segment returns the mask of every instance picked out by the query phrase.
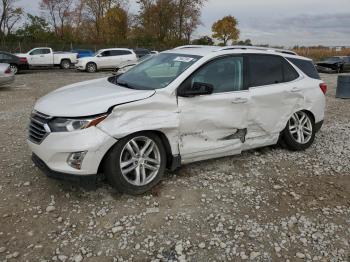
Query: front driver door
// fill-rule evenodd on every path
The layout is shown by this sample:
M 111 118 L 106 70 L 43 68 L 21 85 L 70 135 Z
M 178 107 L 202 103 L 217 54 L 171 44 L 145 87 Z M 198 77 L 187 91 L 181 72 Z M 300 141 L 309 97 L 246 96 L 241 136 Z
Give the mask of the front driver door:
M 53 54 L 52 54 L 50 49 L 46 48 L 40 48 L 38 49 L 34 49 L 30 54 L 30 64 L 36 66 L 44 66 L 53 65 Z
M 178 97 L 178 105 L 180 112 L 180 126 L 179 131 L 180 139 L 179 148 L 183 161 L 187 162 L 207 159 L 240 153 L 247 133 L 248 120 L 248 110 L 250 102 L 250 98 L 249 91 L 247 91 L 244 79 L 244 59 L 240 56 L 227 56 L 219 58 L 208 63 L 195 72 L 180 88 L 186 88 L 187 85 L 192 86 L 194 82 L 210 84 L 214 87 L 213 93 L 208 95 L 203 95 L 191 97 Z

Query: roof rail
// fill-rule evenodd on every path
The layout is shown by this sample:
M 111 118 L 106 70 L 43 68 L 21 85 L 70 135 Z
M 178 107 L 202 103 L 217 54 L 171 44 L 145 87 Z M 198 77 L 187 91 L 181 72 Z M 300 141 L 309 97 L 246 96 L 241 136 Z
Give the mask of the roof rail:
M 205 45 L 183 45 L 185 46 L 181 46 L 174 48 L 174 50 L 181 49 L 197 48 L 206 48 L 211 46 Z
M 238 46 L 222 47 L 217 49 L 216 52 L 221 51 L 237 49 L 250 50 L 255 50 L 268 51 L 281 53 L 293 55 L 298 55 L 296 52 L 289 50 L 266 47 L 250 46 L 240 46 L 236 45 Z

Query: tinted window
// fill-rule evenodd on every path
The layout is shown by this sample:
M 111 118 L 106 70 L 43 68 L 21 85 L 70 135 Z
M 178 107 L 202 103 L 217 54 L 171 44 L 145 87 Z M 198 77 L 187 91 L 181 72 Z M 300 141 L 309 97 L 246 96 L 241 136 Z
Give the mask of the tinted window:
M 126 55 L 130 55 L 131 53 L 130 51 L 124 50 L 111 50 L 110 53 L 111 51 L 111 56 L 115 56 Z
M 249 63 L 248 67 L 249 79 L 249 87 L 253 87 L 260 86 L 275 84 L 283 82 L 282 58 L 278 56 L 266 55 L 249 55 L 248 58 Z
M 283 58 L 282 64 L 283 62 L 284 83 L 285 82 L 289 82 L 294 80 L 298 78 L 299 76 L 299 75 L 295 69 L 285 60 Z
M 50 49 L 35 49 L 37 50 L 33 50 L 30 54 L 31 55 L 35 55 L 48 54 L 50 53 Z
M 320 79 L 320 77 L 312 61 L 308 60 L 304 60 L 295 58 L 286 58 L 295 65 L 308 76 L 315 79 Z
M 50 49 L 42 49 L 42 54 L 50 54 Z
M 2 59 L 11 60 L 15 58 L 10 55 L 4 53 L 0 53 L 0 59 Z
M 228 92 L 235 91 L 243 90 L 243 57 L 226 57 L 214 61 L 204 66 L 198 71 L 194 75 L 192 80 L 192 84 L 195 82 L 205 83 L 213 85 L 214 89 L 214 93 Z
M 33 50 L 30 54 L 31 55 L 38 55 L 42 54 L 42 53 L 41 49 L 35 49 L 37 50 Z
M 101 53 L 101 56 L 106 57 L 111 56 L 111 51 L 105 51 Z

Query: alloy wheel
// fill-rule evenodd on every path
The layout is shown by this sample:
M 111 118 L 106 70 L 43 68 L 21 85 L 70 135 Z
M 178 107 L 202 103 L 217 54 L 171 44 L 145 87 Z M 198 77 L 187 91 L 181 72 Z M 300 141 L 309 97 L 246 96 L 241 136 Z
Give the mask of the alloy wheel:
M 87 71 L 91 73 L 95 72 L 96 70 L 96 66 L 93 64 L 91 63 L 87 65 Z
M 120 166 L 122 174 L 124 178 L 129 183 L 136 186 L 144 186 L 152 182 L 156 177 L 160 167 L 161 161 L 161 156 L 160 151 L 157 145 L 153 140 L 149 138 L 144 136 L 139 136 L 141 137 L 136 137 L 127 142 L 122 151 L 120 157 Z
M 16 74 L 18 70 L 17 66 L 15 65 L 10 65 L 10 69 L 13 74 Z
M 302 144 L 306 144 L 309 142 L 312 137 L 313 131 L 312 123 L 310 118 L 307 113 L 303 112 L 304 111 L 300 111 L 298 112 L 293 114 L 293 115 L 289 121 L 288 125 L 289 131 L 292 137 L 297 143 Z

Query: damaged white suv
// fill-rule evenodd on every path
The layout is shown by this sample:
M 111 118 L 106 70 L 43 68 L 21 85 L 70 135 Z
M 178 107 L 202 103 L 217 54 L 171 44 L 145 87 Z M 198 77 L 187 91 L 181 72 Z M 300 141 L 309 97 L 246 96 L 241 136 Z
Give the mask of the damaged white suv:
M 122 75 L 74 84 L 57 90 L 40 99 L 36 104 L 30 120 L 28 142 L 33 154 L 33 161 L 50 176 L 66 179 L 94 179 L 98 173 L 104 173 L 111 185 L 120 191 L 132 194 L 141 194 L 153 187 L 160 181 L 166 168 L 173 170 L 186 163 L 237 154 L 249 149 L 277 144 L 280 140 L 290 150 L 304 150 L 313 143 L 316 132 L 321 128 L 324 117 L 326 85 L 322 82 L 311 60 L 301 57 L 290 51 L 265 49 L 256 47 L 217 47 L 185 46 L 161 53 L 139 64 Z

